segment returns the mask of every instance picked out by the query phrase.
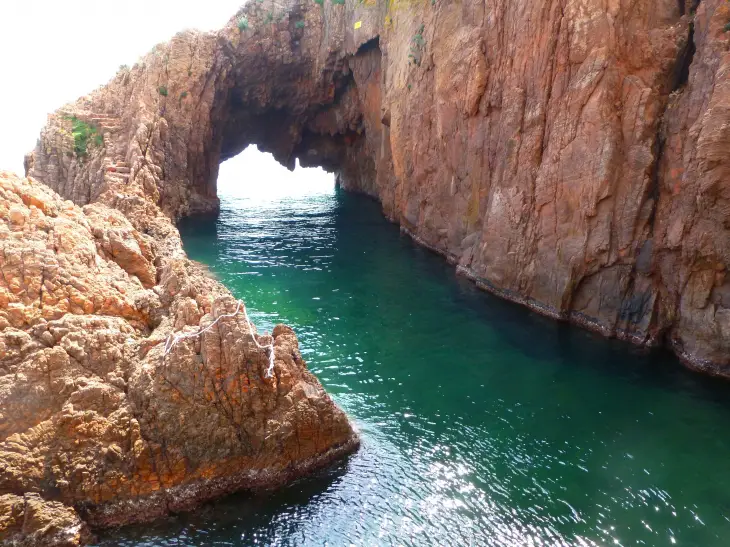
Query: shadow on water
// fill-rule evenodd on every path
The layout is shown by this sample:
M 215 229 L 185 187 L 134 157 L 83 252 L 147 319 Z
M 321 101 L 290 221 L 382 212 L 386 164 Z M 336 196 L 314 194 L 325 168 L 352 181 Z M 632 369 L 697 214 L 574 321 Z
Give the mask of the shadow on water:
M 688 370 L 672 352 L 665 348 L 643 348 L 626 341 L 608 338 L 563 321 L 554 320 L 515 303 L 507 301 L 479 288 L 469 279 L 456 273 L 455 267 L 447 263 L 442 256 L 417 244 L 395 224 L 389 222 L 385 231 L 391 232 L 391 238 L 398 239 L 398 250 L 412 266 L 411 273 L 437 279 L 446 290 L 451 304 L 477 321 L 487 324 L 498 333 L 502 343 L 513 348 L 533 362 L 548 361 L 561 363 L 560 374 L 573 374 L 575 367 L 589 367 L 599 374 L 614 379 L 624 379 L 630 384 L 679 391 L 702 400 L 711 400 L 730 409 L 730 382 Z M 382 215 L 379 203 L 369 197 L 353 196 L 338 189 L 338 205 L 334 219 L 339 247 L 370 245 L 377 240 L 363 240 L 360 234 L 372 228 L 382 230 Z
M 219 229 L 219 223 L 217 218 L 209 215 L 203 216 L 190 216 L 182 218 L 178 223 L 177 227 L 181 234 L 185 234 L 188 238 L 198 238 L 202 240 L 213 241 L 217 240 Z

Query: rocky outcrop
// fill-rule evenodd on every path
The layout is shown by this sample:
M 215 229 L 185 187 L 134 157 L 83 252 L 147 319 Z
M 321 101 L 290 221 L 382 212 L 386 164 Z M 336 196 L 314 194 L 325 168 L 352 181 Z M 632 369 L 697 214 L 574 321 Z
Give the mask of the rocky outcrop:
M 91 535 L 87 527 L 81 520 L 74 510 L 58 502 L 45 501 L 37 494 L 29 493 L 22 497 L 9 494 L 0 495 L 0 537 L 4 543 L 16 547 L 73 547 L 85 544 L 91 539 Z
M 35 151 L 26 158 L 28 172 L 78 204 L 104 203 L 123 212 L 137 230 L 164 244 L 157 230 L 163 219 L 217 210 L 215 182 L 219 163 L 254 142 L 286 164 L 321 165 L 336 172 L 342 186 L 378 197 L 386 215 L 420 242 L 441 253 L 484 288 L 546 314 L 644 345 L 669 344 L 686 363 L 716 374 L 730 376 L 730 282 L 726 276 L 730 255 L 726 138 L 729 116 L 727 87 L 728 5 L 720 0 L 563 1 L 442 2 L 372 1 L 339 3 L 290 0 L 285 3 L 251 2 L 217 34 L 181 33 L 88 96 L 50 116 Z M 95 126 L 104 139 L 80 156 L 74 151 L 71 115 Z
M 676 351 L 687 360 L 709 372 L 727 376 L 730 363 L 730 278 L 727 273 L 730 262 L 730 165 L 728 153 L 730 149 L 730 56 L 730 6 L 726 2 L 705 0 L 697 6 L 690 32 L 691 41 L 682 61 L 682 87 L 670 96 L 658 140 L 661 155 L 657 167 L 657 204 L 652 236 L 644 245 L 651 245 L 652 266 L 657 294 L 662 307 L 659 318 L 666 327 Z
M 245 309 L 227 290 L 183 254 L 178 233 L 165 217 L 147 219 L 148 234 L 138 231 L 121 212 L 98 202 L 81 207 L 63 199 L 40 183 L 0 171 L 0 439 L 0 543 L 11 545 L 75 545 L 86 538 L 85 525 L 103 527 L 145 520 L 191 508 L 204 501 L 240 489 L 276 486 L 353 450 L 359 442 L 348 421 L 305 366 L 293 330 L 280 324 L 271 335 L 258 335 L 246 319 Z

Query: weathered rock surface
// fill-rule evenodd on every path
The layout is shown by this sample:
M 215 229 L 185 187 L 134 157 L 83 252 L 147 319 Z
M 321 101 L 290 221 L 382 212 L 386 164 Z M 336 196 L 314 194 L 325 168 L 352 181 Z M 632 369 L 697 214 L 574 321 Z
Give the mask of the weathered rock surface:
M 730 111 L 728 80 L 729 6 L 722 0 L 614 0 L 553 0 L 482 2 L 369 1 L 340 4 L 290 0 L 284 4 L 251 1 L 222 31 L 213 34 L 181 33 L 95 92 L 51 116 L 34 152 L 27 157 L 27 171 L 76 203 L 104 203 L 123 212 L 135 228 L 163 245 L 168 228 L 159 211 L 171 218 L 217 209 L 216 180 L 219 162 L 254 142 L 290 166 L 298 156 L 304 165 L 321 165 L 337 172 L 341 185 L 380 198 L 385 214 L 422 243 L 442 253 L 482 287 L 541 312 L 644 345 L 669 344 L 687 364 L 730 377 L 730 190 L 727 151 Z M 105 140 L 81 159 L 75 155 L 65 114 L 73 114 L 100 128 Z
M 228 291 L 183 255 L 177 232 L 165 217 L 147 219 L 154 236 L 139 232 L 121 212 L 98 202 L 81 207 L 63 199 L 39 182 L 0 172 L 0 449 L 0 495 L 0 535 L 0 543 L 12 545 L 75 545 L 86 538 L 84 522 L 99 527 L 139 521 L 194 507 L 201 502 L 243 488 L 276 486 L 353 450 L 359 442 L 344 413 L 336 407 L 302 360 L 294 332 L 280 324 L 269 337 L 257 335 Z M 269 376 L 269 353 L 265 346 L 273 343 L 274 367 Z M 164 352 L 171 334 L 184 337 Z M 199 336 L 192 335 L 221 318 Z
M 28 493 L 23 497 L 10 494 L 0 495 L 0 537 L 3 543 L 15 547 L 73 547 L 85 544 L 91 539 L 91 535 L 87 527 L 79 517 L 75 511 L 59 502 L 45 501 L 37 494 Z

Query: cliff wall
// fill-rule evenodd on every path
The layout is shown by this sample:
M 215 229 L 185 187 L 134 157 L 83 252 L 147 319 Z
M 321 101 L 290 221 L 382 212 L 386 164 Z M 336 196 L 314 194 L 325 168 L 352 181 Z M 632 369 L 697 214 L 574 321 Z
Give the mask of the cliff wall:
M 730 256 L 730 212 L 727 149 L 730 115 L 727 77 L 730 10 L 722 0 L 535 0 L 461 1 L 369 0 L 341 3 L 291 0 L 283 4 L 257 0 L 248 4 L 217 34 L 181 33 L 94 92 L 50 116 L 35 151 L 26 158 L 27 172 L 78 204 L 100 202 L 122 211 L 136 228 L 158 239 L 148 220 L 216 210 L 217 165 L 254 142 L 290 167 L 298 156 L 304 165 L 320 165 L 336 172 L 343 187 L 373 195 L 382 202 L 384 213 L 420 242 L 441 253 L 484 288 L 546 314 L 644 345 L 668 344 L 689 365 L 716 374 L 730 376 L 730 282 L 726 274 Z M 81 157 L 73 151 L 71 115 L 86 121 L 104 137 Z
M 27 181 L 0 172 L 0 538 L 19 544 L 77 544 L 88 539 L 86 524 L 106 526 L 156 517 L 240 488 L 278 484 L 355 448 L 358 437 L 301 360 L 293 332 L 282 325 L 270 337 L 256 334 L 227 290 L 186 258 L 173 222 L 182 216 L 217 211 L 216 181 L 219 163 L 254 143 L 284 164 L 320 165 L 336 173 L 341 186 L 379 198 L 385 215 L 422 244 L 436 250 L 485 289 L 546 314 L 643 345 L 667 344 L 691 367 L 730 377 L 730 161 L 729 5 L 721 0 L 498 0 L 494 2 L 383 0 L 334 2 L 254 0 L 217 33 L 181 32 L 95 91 L 51 114 L 34 150 L 26 158 Z M 166 347 L 175 335 L 195 333 L 223 316 L 210 330 Z M 274 375 L 268 375 L 267 343 L 274 345 Z

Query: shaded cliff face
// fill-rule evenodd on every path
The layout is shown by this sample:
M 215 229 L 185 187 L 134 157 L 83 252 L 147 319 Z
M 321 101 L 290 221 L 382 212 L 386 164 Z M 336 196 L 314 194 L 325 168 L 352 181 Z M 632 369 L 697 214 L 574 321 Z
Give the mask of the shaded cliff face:
M 343 412 L 337 408 L 303 362 L 293 330 L 280 324 L 271 335 L 258 336 L 229 292 L 183 255 L 178 234 L 166 219 L 154 229 L 165 245 L 135 229 L 120 211 L 99 203 L 78 207 L 41 184 L 0 171 L 0 413 L 0 543 L 36 545 L 74 545 L 89 536 L 81 520 L 98 527 L 141 521 L 192 508 L 203 501 L 244 488 L 277 486 L 353 450 L 359 441 Z M 174 345 L 171 335 L 181 337 Z
M 725 275 L 730 257 L 726 147 L 728 117 L 726 71 L 728 36 L 722 29 L 730 18 L 726 2 L 555 0 L 484 2 L 370 2 L 339 4 L 290 1 L 283 7 L 265 1 L 251 3 L 217 34 L 181 33 L 100 89 L 51 116 L 35 151 L 27 159 L 27 171 L 76 203 L 103 202 L 125 213 L 135 227 L 157 239 L 149 220 L 216 210 L 215 183 L 218 163 L 254 142 L 289 166 L 298 156 L 304 165 L 321 165 L 336 172 L 342 186 L 378 197 L 386 215 L 427 246 L 442 253 L 482 287 L 547 314 L 644 345 L 668 343 L 686 363 L 716 374 L 730 375 L 730 284 Z M 81 160 L 71 150 L 70 123 L 64 116 L 73 114 L 97 126 L 104 139 Z

